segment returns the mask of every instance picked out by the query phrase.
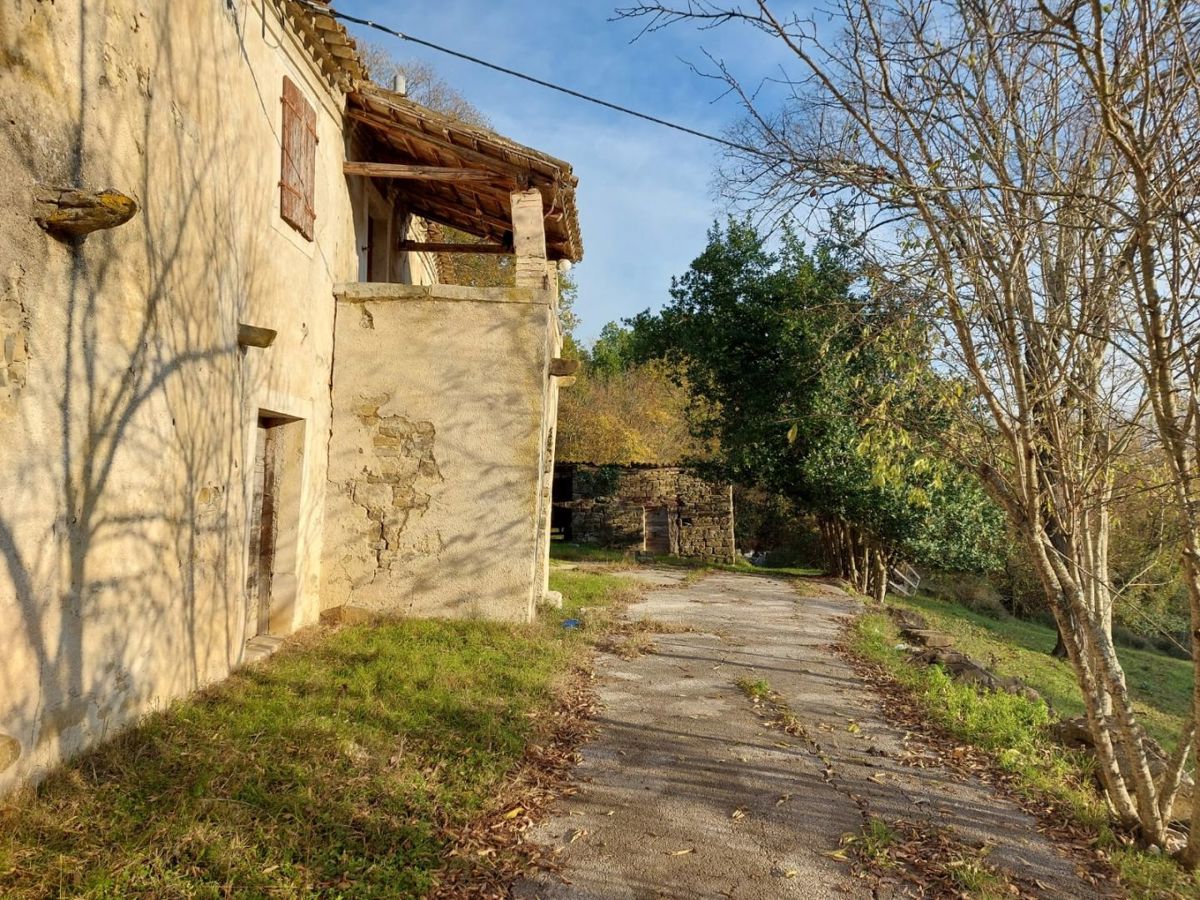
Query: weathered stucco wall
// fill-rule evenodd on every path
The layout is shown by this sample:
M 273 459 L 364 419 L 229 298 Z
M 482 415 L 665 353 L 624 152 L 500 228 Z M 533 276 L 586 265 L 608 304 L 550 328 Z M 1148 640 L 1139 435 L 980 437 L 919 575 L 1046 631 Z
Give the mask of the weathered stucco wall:
M 317 616 L 333 323 L 332 285 L 355 277 L 356 251 L 342 164 L 339 103 L 266 2 L 266 23 L 257 3 L 0 0 L 0 324 L 0 687 L 0 790 L 30 777 L 141 713 L 228 672 L 242 657 L 247 611 L 244 597 L 248 471 L 259 408 L 304 420 L 306 451 L 301 479 L 293 627 Z M 281 86 L 285 73 L 298 83 L 318 113 L 316 241 L 309 244 L 279 217 Z M 32 221 L 32 199 L 37 183 L 115 188 L 135 197 L 142 208 L 130 222 L 72 245 L 50 238 Z M 236 342 L 239 320 L 279 330 L 273 348 L 240 352 Z
M 334 419 L 330 445 L 329 488 L 322 576 L 322 604 L 328 608 L 345 604 L 400 614 L 528 620 L 542 591 L 538 567 L 541 488 L 547 441 L 548 365 L 554 346 L 553 294 L 550 290 L 365 284 L 345 286 L 339 294 L 333 390 Z
M 646 549 L 647 510 L 665 509 L 671 553 L 679 556 L 731 563 L 735 556 L 731 486 L 707 481 L 679 467 L 629 467 L 562 464 L 561 469 L 570 474 L 571 496 L 559 498 L 556 502 L 571 513 L 571 535 L 574 540 L 613 548 L 640 551 Z

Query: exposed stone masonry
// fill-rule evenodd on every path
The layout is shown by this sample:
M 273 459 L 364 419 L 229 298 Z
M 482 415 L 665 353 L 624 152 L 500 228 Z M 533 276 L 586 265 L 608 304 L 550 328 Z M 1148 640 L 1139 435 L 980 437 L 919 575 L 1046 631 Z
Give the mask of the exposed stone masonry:
M 631 467 L 560 464 L 557 468 L 556 491 L 566 494 L 565 486 L 570 483 L 570 497 L 555 495 L 555 506 L 570 511 L 570 533 L 573 540 L 619 549 L 646 550 L 648 522 L 665 511 L 671 554 L 717 562 L 732 562 L 734 557 L 733 514 L 732 493 L 729 485 L 706 481 L 679 467 Z
M 368 433 L 373 450 L 361 476 L 347 486 L 355 504 L 363 508 L 378 536 L 373 546 L 377 570 L 390 568 L 393 563 L 415 553 L 436 553 L 438 548 L 417 545 L 403 538 L 410 519 L 425 514 L 431 499 L 429 488 L 443 480 L 434 454 L 435 428 L 431 422 L 414 422 L 401 415 L 380 415 L 380 408 L 390 398 L 381 396 L 363 398 L 353 411 Z
M 27 338 L 29 327 L 28 316 L 22 303 L 20 290 L 23 272 L 19 266 L 14 265 L 0 281 L 0 417 L 15 410 L 16 401 L 25 385 L 27 376 L 28 354 Z

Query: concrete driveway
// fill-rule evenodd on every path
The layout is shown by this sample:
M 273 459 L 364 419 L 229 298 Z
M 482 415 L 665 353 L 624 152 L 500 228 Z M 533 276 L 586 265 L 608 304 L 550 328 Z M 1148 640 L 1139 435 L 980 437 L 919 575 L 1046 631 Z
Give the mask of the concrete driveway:
M 694 630 L 654 635 L 655 651 L 630 660 L 603 653 L 598 664 L 599 732 L 584 749 L 576 793 L 562 801 L 560 812 L 529 837 L 560 849 L 561 873 L 543 873 L 515 887 L 517 898 L 814 898 L 874 896 L 869 882 L 852 877 L 847 864 L 827 856 L 846 832 L 859 833 L 867 815 L 925 821 L 951 828 L 966 843 L 992 845 L 988 862 L 1018 876 L 1023 888 L 1047 897 L 1096 896 L 1075 874 L 1073 864 L 1037 831 L 1037 822 L 982 783 L 936 767 L 920 768 L 921 745 L 885 722 L 874 693 L 830 647 L 857 603 L 840 590 L 813 581 L 798 591 L 789 582 L 747 575 L 713 574 L 694 584 L 679 583 L 676 574 L 641 570 L 641 577 L 660 582 L 627 615 Z M 797 736 L 775 727 L 737 684 L 746 680 L 768 682 L 801 721 Z

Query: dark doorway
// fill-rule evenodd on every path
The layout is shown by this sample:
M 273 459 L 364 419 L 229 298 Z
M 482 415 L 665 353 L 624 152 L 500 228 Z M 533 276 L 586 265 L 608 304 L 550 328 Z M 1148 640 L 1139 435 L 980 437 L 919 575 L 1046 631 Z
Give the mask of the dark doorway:
M 389 220 L 372 214 L 367 221 L 367 282 L 391 282 L 390 264 L 392 256 L 389 244 L 390 235 Z
M 303 420 L 259 413 L 256 434 L 246 591 L 247 601 L 247 638 L 291 631 L 291 618 L 296 598 L 296 571 L 304 433 Z
M 551 540 L 570 541 L 574 539 L 572 531 L 572 511 L 571 507 L 560 505 L 570 503 L 573 499 L 573 485 L 574 467 L 559 465 L 555 467 L 552 485 Z

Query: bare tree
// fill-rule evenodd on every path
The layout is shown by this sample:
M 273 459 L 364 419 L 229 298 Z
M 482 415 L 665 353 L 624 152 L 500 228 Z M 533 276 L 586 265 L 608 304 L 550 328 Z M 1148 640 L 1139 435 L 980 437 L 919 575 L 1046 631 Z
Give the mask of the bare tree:
M 1122 168 L 1121 190 L 1112 196 L 1122 224 L 1117 256 L 1127 277 L 1123 323 L 1135 337 L 1159 441 L 1185 528 L 1182 567 L 1190 598 L 1193 659 L 1200 658 L 1200 455 L 1200 330 L 1200 229 L 1197 222 L 1200 180 L 1200 73 L 1196 67 L 1200 45 L 1200 17 L 1186 4 L 1134 0 L 1111 7 L 1076 0 L 1060 4 L 1039 3 L 1049 37 L 1071 50 L 1098 120 L 1105 148 Z M 1194 809 L 1187 858 L 1194 867 L 1200 860 L 1200 809 Z M 1200 671 L 1195 669 L 1194 704 L 1200 704 Z M 1166 791 L 1178 786 L 1176 774 Z M 1187 747 L 1178 755 L 1181 766 Z
M 405 95 L 419 104 L 449 115 L 463 122 L 482 127 L 490 127 L 490 123 L 482 111 L 440 75 L 435 67 L 426 62 L 411 59 L 405 60 L 398 59 L 387 46 L 374 42 L 363 42 L 359 48 L 360 55 L 367 70 L 369 78 L 385 88 L 391 88 L 393 76 L 399 76 L 403 79 Z
M 1182 758 L 1156 780 L 1147 740 L 1138 722 L 1111 636 L 1113 595 L 1107 571 L 1114 464 L 1132 442 L 1142 440 L 1148 390 L 1137 361 L 1142 344 L 1123 317 L 1129 284 L 1126 250 L 1127 222 L 1118 202 L 1127 189 L 1125 163 L 1115 155 L 1076 45 L 1053 32 L 1042 9 L 1001 0 L 836 0 L 829 31 L 810 20 L 777 16 L 765 0 L 741 6 L 694 0 L 680 7 L 650 2 L 624 11 L 654 29 L 685 20 L 710 26 L 734 21 L 759 29 L 788 48 L 800 71 L 781 77 L 787 96 L 780 109 L 766 111 L 719 62 L 719 73 L 741 97 L 748 115 L 737 142 L 760 150 L 731 157 L 724 178 L 732 196 L 778 215 L 805 205 L 836 204 L 856 211 L 882 273 L 915 285 L 944 338 L 942 363 L 959 374 L 969 390 L 958 448 L 1004 508 L 1030 553 L 1084 697 L 1101 777 L 1115 814 L 1150 844 L 1164 845 Z

